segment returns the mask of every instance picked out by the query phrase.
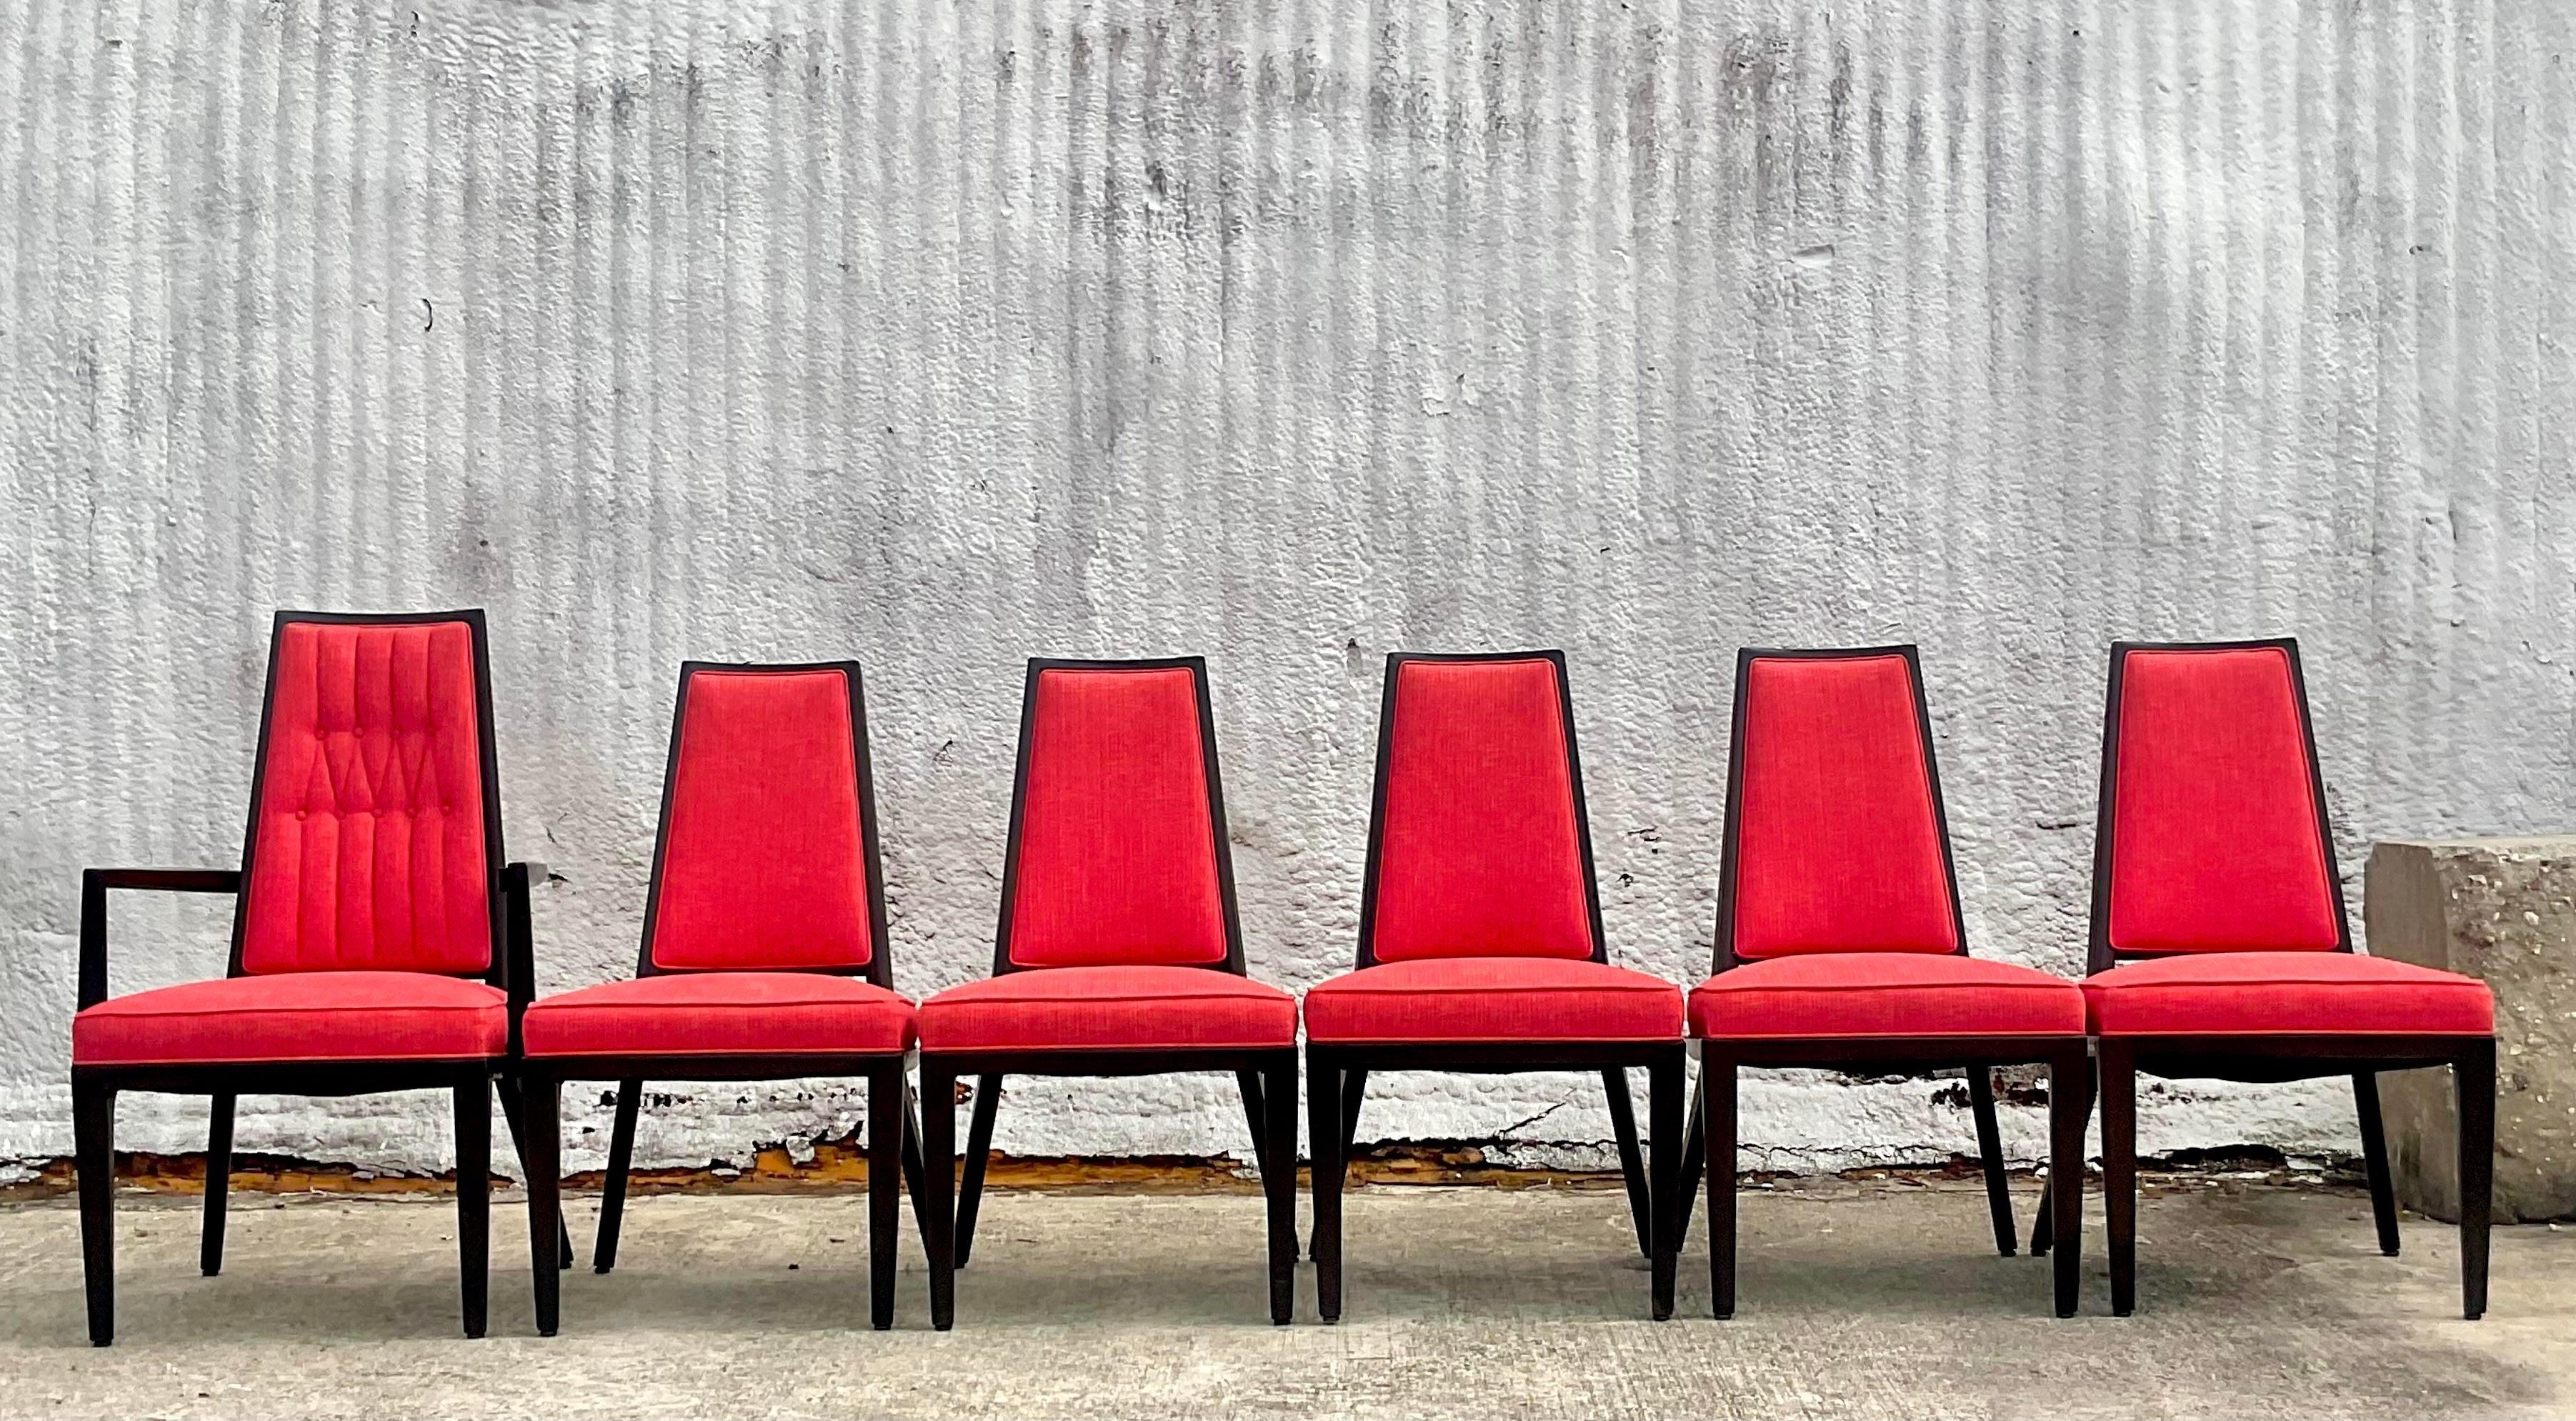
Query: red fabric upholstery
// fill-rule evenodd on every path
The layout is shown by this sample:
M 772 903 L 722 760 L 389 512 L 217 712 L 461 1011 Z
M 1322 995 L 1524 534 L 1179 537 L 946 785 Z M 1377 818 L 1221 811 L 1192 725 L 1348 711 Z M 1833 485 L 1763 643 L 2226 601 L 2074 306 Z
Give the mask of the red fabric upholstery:
M 1743 964 L 1702 981 L 1688 996 L 1689 1034 L 1701 1038 L 1888 1037 L 1987 1035 L 2083 1035 L 2086 1025 L 2084 997 L 2075 982 L 2026 967 L 1963 956 L 1881 952 L 1811 953 Z
M 1595 952 L 1587 869 L 1582 850 L 1557 666 L 1548 659 L 1534 657 L 1463 662 L 1398 662 L 1386 763 L 1371 945 L 1378 963 L 1457 957 L 1587 958 Z
M 1293 1047 L 1296 1033 L 1296 999 L 1281 990 L 1219 969 L 1153 964 L 1035 969 L 1008 973 L 937 993 L 920 1008 L 921 1047 L 926 1051 L 1047 1050 L 1259 1049 Z
M 2124 656 L 2116 755 L 2108 935 L 2114 951 L 2126 954 L 2252 950 L 2330 950 L 2337 947 L 2340 903 L 2318 828 L 2310 762 L 2289 657 L 2278 647 L 2250 649 L 2132 650 Z
M 1817 952 L 1953 953 L 1960 945 L 1910 664 L 1900 655 L 1842 658 L 1759 658 L 1750 663 L 1741 703 L 1743 716 L 1732 940 L 1737 958 L 1756 959 Z
M 2171 956 L 2124 965 L 2090 977 L 2082 984 L 2091 1029 L 2099 1035 L 2372 1033 L 2493 1035 L 2494 1015 L 2491 989 L 2476 979 L 2385 959 L 2340 952 L 2282 951 Z
M 651 944 L 652 961 L 665 968 L 736 969 L 865 965 L 872 954 L 870 907 L 847 673 L 837 670 L 782 672 L 698 670 L 688 679 L 663 844 Z
M 613 982 L 542 999 L 528 1006 L 522 1021 L 522 1049 L 530 1058 L 599 1055 L 900 1054 L 914 1043 L 914 1004 L 898 994 L 860 979 L 805 971 L 671 973 Z
M 466 622 L 379 624 L 289 622 L 279 630 L 242 927 L 242 967 L 253 974 L 335 969 L 375 969 L 470 974 L 489 968 L 493 923 L 482 790 L 482 752 L 472 634 Z
M 1033 684 L 1008 946 L 1011 962 L 1023 966 L 1213 963 L 1228 953 L 1195 678 L 1187 667 L 1121 669 L 1042 669 Z
M 1599 963 L 1535 957 L 1441 957 L 1382 965 L 1336 976 L 1308 990 L 1304 1005 L 1309 1040 L 1333 1042 L 1512 1042 L 1674 1040 L 1681 1034 L 1683 1002 L 1679 988 L 1660 978 Z
M 508 1010 L 503 993 L 481 982 L 423 973 L 346 970 L 201 981 L 111 998 L 77 1014 L 73 1023 L 73 1062 L 81 1066 L 228 1062 L 359 1061 L 497 1058 L 507 1052 Z

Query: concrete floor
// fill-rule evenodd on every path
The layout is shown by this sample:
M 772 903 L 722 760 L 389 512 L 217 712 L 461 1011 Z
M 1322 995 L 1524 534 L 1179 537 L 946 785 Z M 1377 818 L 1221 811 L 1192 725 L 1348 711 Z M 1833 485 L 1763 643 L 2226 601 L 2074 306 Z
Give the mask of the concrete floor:
M 2477 1325 L 2457 1318 L 2454 1234 L 2410 1218 L 2403 1259 L 2376 1255 L 2363 1198 L 2346 1190 L 2215 1184 L 2151 1194 L 2142 1209 L 2142 1312 L 2111 1319 L 2095 1231 L 2084 1316 L 2050 1319 L 2044 1263 L 1995 1257 L 1973 1187 L 1826 1183 L 1746 1199 L 1740 1316 L 1708 1319 L 1704 1244 L 1685 1254 L 1680 1317 L 1652 1325 L 1622 1198 L 1609 1192 L 1373 1188 L 1350 1199 L 1346 1321 L 1321 1327 L 1304 1277 L 1297 1327 L 1266 1324 L 1257 1197 L 998 1194 L 988 1200 L 974 1267 L 960 1277 L 958 1330 L 929 1332 L 920 1260 L 908 1233 L 897 1331 L 865 1331 L 864 1202 L 858 1195 L 645 1197 L 634 1202 L 616 1275 L 568 1274 L 562 1336 L 531 1335 L 522 1211 L 496 1207 L 491 1338 L 471 1343 L 456 1335 L 451 1207 L 441 1200 L 242 1196 L 222 1279 L 197 1277 L 194 1199 L 141 1195 L 120 1198 L 120 1342 L 104 1352 L 85 1344 L 75 1210 L 61 1199 L 0 1208 L 0 1413 L 43 1416 L 861 1416 L 1968 1417 L 2143 1415 L 2258 1417 L 2557 1416 L 2576 1412 L 2576 1232 L 2527 1227 L 2499 1232 L 2492 1312 Z M 576 1198 L 570 1209 L 584 1253 L 596 1203 Z

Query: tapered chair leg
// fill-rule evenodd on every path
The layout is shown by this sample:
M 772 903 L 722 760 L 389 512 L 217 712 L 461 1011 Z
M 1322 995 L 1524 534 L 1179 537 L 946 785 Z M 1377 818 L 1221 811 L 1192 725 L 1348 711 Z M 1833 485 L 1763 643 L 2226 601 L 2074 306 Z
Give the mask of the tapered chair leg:
M 902 1192 L 902 1152 L 910 1137 L 908 1083 L 902 1067 L 898 1064 L 873 1072 L 869 1078 L 867 1123 L 870 1305 L 871 1328 L 887 1331 L 893 1326 Z
M 76 1079 L 73 1088 L 75 1164 L 79 1204 L 89 1334 L 94 1346 L 110 1346 L 114 1337 L 113 1130 L 115 1092 L 83 1083 Z
M 1267 1131 L 1262 1072 L 1255 1070 L 1238 1070 L 1236 1074 L 1238 1091 L 1251 1137 L 1255 1166 L 1265 1165 L 1264 1155 L 1267 1149 Z
M 1314 1219 L 1310 1251 L 1315 1267 L 1319 1316 L 1327 1323 L 1338 1322 L 1342 1309 L 1342 1198 L 1344 1184 L 1342 1142 L 1344 1135 L 1341 1074 L 1324 1062 L 1310 1046 L 1307 1057 L 1308 1128 L 1313 1158 L 1310 1173 Z
M 594 1244 L 593 1272 L 604 1275 L 612 1271 L 617 1256 L 634 1141 L 640 1107 L 642 1082 L 638 1080 L 619 1081 L 607 1167 L 604 1175 L 600 1214 Z
M 2137 1203 L 2135 1113 L 2136 1080 L 2134 1062 L 2127 1048 L 2107 1039 L 2101 1043 L 2098 1060 L 2104 1146 L 2103 1160 L 2106 1224 L 2114 1315 L 2129 1316 L 2135 1308 L 2135 1240 Z
M 2052 1178 L 2051 1187 L 2043 1188 L 2035 1215 L 2029 1250 L 2033 1256 L 2045 1256 L 2050 1250 L 2055 1233 L 2054 1202 L 2058 1194 Z M 2078 1090 L 2077 1114 L 2088 1129 L 2095 1097 L 2092 1065 L 2089 1054 L 2073 1088 Z M 2077 1172 L 2075 1187 L 2080 1198 L 2084 1157 L 2079 1136 L 2073 1167 Z M 2052 1071 L 2052 1117 L 2054 1113 L 2055 1092 L 2063 1087 L 2068 1077 L 2065 1072 Z M 2057 1167 L 2052 1158 L 2052 1172 Z
M 1602 1070 L 1610 1116 L 1640 1253 L 1650 1259 L 1654 1259 L 1652 1199 L 1645 1160 L 1641 1152 L 1626 1069 L 1614 1067 Z
M 1675 1224 L 1675 1238 L 1686 1239 L 1704 1169 L 1704 1094 L 1695 1084 L 1689 1091 L 1689 1112 L 1685 1130 L 1684 1146 L 1679 1165 L 1675 1193 L 1679 1216 Z
M 201 1241 L 201 1275 L 211 1277 L 220 1275 L 224 1251 L 227 1201 L 235 1115 L 235 1097 L 229 1093 L 212 1097 L 206 1158 L 206 1172 Z
M 1668 1060 L 1659 1060 L 1649 1066 L 1649 1117 L 1652 1164 L 1649 1228 L 1645 1243 L 1650 1261 L 1650 1313 L 1656 1322 L 1670 1319 L 1675 1307 L 1678 1257 L 1681 1239 L 1677 1182 L 1682 1143 L 1686 1065 L 1679 1048 L 1673 1049 Z M 1619 1077 L 1614 1098 L 1625 1093 L 1624 1071 L 1613 1073 Z
M 552 1079 L 522 1076 L 516 1085 L 520 1106 L 520 1136 L 517 1145 L 526 1179 L 535 1314 L 538 1333 L 551 1338 L 559 1328 L 562 1259 L 560 1169 L 561 1083 Z
M 454 1107 L 457 1144 L 457 1197 L 462 1325 L 467 1338 L 481 1338 L 486 1332 L 488 1289 L 490 1126 L 492 1082 L 479 1075 L 474 1081 L 454 1087 Z
M 1358 1121 L 1364 1097 L 1368 1072 L 1361 1069 L 1348 1069 L 1339 1073 L 1341 1082 L 1337 1095 L 1337 1117 L 1340 1123 L 1335 1138 L 1338 1144 L 1336 1158 L 1337 1180 L 1346 1189 L 1348 1171 L 1352 1158 Z M 1320 1088 L 1311 1073 L 1312 1065 L 1310 1057 L 1310 1072 L 1307 1088 L 1310 1094 Z M 1313 1245 L 1310 1240 L 1309 1254 L 1311 1258 Z M 1322 1152 L 1317 1145 L 1318 1159 Z
M 1709 1216 L 1712 1312 L 1719 1320 L 1733 1317 L 1736 1304 L 1736 1261 L 1737 1070 L 1734 1063 L 1716 1060 L 1704 1051 L 1701 1075 L 1704 1168 Z
M 2375 1073 L 2362 1072 L 2353 1076 L 2358 1123 L 2380 1251 L 2386 1256 L 2396 1257 L 2400 1251 L 2399 1222 Z
M 2005 1171 L 1990 1068 L 1976 1065 L 1967 1071 L 1968 1087 L 1995 1241 L 2000 1256 L 2014 1257 L 2017 1239 L 2009 1191 L 2009 1179 Z
M 528 1130 L 521 1099 L 522 1088 L 516 1075 L 503 1075 L 497 1084 L 505 1121 L 511 1136 L 513 1148 L 520 1161 L 522 1175 L 533 1173 L 527 1151 Z M 557 1268 L 568 1268 L 572 1265 L 573 1253 L 567 1226 L 558 1212 L 556 1228 L 557 1240 Z
M 926 1191 L 931 1205 L 918 1218 L 928 1257 L 932 1322 L 935 1329 L 945 1331 L 953 1329 L 956 1207 L 955 1075 L 924 1057 L 921 1069 L 922 1139 Z
M 2465 1052 L 2453 1068 L 2459 1101 L 2459 1148 L 2458 1173 L 2461 1191 L 2460 1235 L 2464 1318 L 2474 1322 L 2486 1311 L 2489 1269 L 2496 1083 L 2495 1048 L 2488 1040 Z
M 908 1077 L 899 1076 L 904 1089 L 902 1113 L 901 1168 L 916 1216 L 926 1214 L 929 1208 L 926 1175 L 922 1159 L 918 1099 L 913 1093 Z
M 1289 1050 L 1266 1073 L 1261 1096 L 1264 1141 L 1260 1148 L 1262 1180 L 1265 1192 L 1271 1316 L 1275 1325 L 1285 1326 L 1293 1321 L 1297 1251 L 1296 1208 L 1296 1056 Z
M 2050 1170 L 2042 1195 L 2041 1212 L 2052 1228 L 2054 1311 L 2060 1319 L 2075 1316 L 2080 1303 L 2080 1239 L 2084 1146 L 2090 1111 L 2090 1091 L 2079 1085 L 2079 1078 L 2089 1078 L 2091 1066 L 2088 1056 L 2080 1049 L 2050 1065 Z
M 979 1076 L 975 1089 L 967 1147 L 961 1163 L 961 1179 L 955 1213 L 955 1267 L 963 1269 L 970 1259 L 1003 1079 L 999 1074 Z

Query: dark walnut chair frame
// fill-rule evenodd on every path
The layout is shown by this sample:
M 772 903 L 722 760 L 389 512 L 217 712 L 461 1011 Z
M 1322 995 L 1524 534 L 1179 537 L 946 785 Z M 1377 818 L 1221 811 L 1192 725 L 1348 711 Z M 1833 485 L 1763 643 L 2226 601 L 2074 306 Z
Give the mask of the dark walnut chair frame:
M 201 1273 L 212 1278 L 222 1270 L 236 1097 L 245 1093 L 333 1097 L 419 1089 L 447 1089 L 454 1103 L 462 1327 L 468 1338 L 484 1335 L 487 1319 L 491 1101 L 497 1081 L 507 1121 L 526 1159 L 525 1120 L 503 1056 L 451 1059 L 237 1061 L 73 1066 L 72 1075 L 77 1180 L 90 1337 L 94 1345 L 108 1346 L 114 1338 L 113 1122 L 116 1096 L 128 1090 L 211 1097 L 200 1255 Z M 245 887 L 252 879 L 282 644 L 288 627 L 300 624 L 375 626 L 463 623 L 471 634 L 491 951 L 480 979 L 506 994 L 512 1049 L 532 979 L 529 893 L 544 866 L 505 862 L 486 625 L 480 609 L 416 614 L 351 614 L 282 610 L 274 619 L 241 866 L 237 869 L 91 868 L 81 878 L 77 1011 L 108 1001 L 108 894 L 123 891 L 232 895 L 237 900 L 226 978 L 244 977 Z M 569 1261 L 569 1240 L 557 1233 L 555 1263 Z
M 1237 1083 L 1266 1197 L 1270 1316 L 1277 1326 L 1292 1322 L 1294 1308 L 1297 1059 L 1294 1045 L 1275 1050 L 1213 1049 L 1100 1050 L 1056 1048 L 920 1052 L 923 1154 L 929 1200 L 956 1199 L 954 1212 L 934 1205 L 920 1210 L 929 1258 L 933 1328 L 949 1331 L 954 1324 L 954 1276 L 970 1259 L 1000 1096 L 1008 1075 L 1102 1079 L 1190 1072 L 1232 1072 Z M 1192 966 L 1247 978 L 1205 658 L 1191 657 L 1136 659 L 1031 658 L 1027 666 L 992 975 L 1059 969 L 1019 965 L 1011 956 L 1015 893 L 1019 880 L 1032 739 L 1043 673 L 1051 670 L 1112 671 L 1187 669 L 1192 681 L 1226 948 L 1223 959 Z M 958 1180 L 954 1114 L 957 1081 L 976 1077 L 962 1181 Z
M 2015 1254 L 2016 1234 L 1990 1076 L 1994 1067 L 2039 1064 L 2050 1069 L 2051 1168 L 2043 1199 L 2057 1197 L 2058 1256 L 2054 1272 L 2054 1307 L 2058 1318 L 2074 1316 L 2081 1292 L 2078 1266 L 2084 1125 L 2089 1107 L 2088 1041 L 2080 1031 L 2067 1035 L 1957 1035 L 1695 1039 L 1701 1066 L 1677 1208 L 1686 1226 L 1694 1189 L 1704 1180 L 1710 1217 L 1712 1312 L 1720 1320 L 1733 1317 L 1737 1298 L 1737 1233 L 1738 1075 L 1742 1067 L 1828 1069 L 1859 1075 L 1923 1074 L 1964 1069 L 1997 1252 L 2007 1258 Z M 1753 665 L 1760 660 L 1839 660 L 1896 656 L 1905 664 L 1943 871 L 1957 958 L 1970 956 L 1918 650 L 1911 644 L 1849 649 L 1741 648 L 1737 660 L 1713 974 L 1722 974 L 1749 961 L 1736 956 L 1734 923 L 1742 843 L 1742 794 L 1749 687 Z
M 855 662 L 743 664 L 691 660 L 681 665 L 637 966 L 638 978 L 698 970 L 789 971 L 831 976 L 855 976 L 892 991 L 893 984 L 861 667 Z M 654 950 L 692 679 L 707 672 L 751 674 L 838 672 L 846 678 L 871 942 L 864 966 L 745 967 L 730 969 L 665 968 L 655 961 Z M 560 1198 L 561 1090 L 568 1080 L 616 1081 L 617 1095 L 593 1257 L 594 1273 L 608 1275 L 615 1266 L 644 1083 L 652 1079 L 709 1082 L 767 1081 L 825 1077 L 865 1078 L 869 1088 L 867 1122 L 871 1326 L 886 1331 L 893 1325 L 900 1218 L 899 1175 L 909 1182 L 917 1210 L 926 1206 L 920 1151 L 912 1116 L 905 1052 L 886 1054 L 681 1054 L 522 1056 L 516 1067 L 527 1107 L 530 1237 L 542 1238 L 563 1228 Z M 559 1279 L 541 1265 L 534 1272 L 538 1332 L 556 1336 L 560 1315 Z
M 1342 1204 L 1368 1078 L 1374 1072 L 1414 1069 L 1490 1075 L 1570 1070 L 1596 1072 L 1603 1081 L 1638 1248 L 1649 1261 L 1651 1315 L 1660 1322 L 1672 1314 L 1683 1217 L 1674 1209 L 1687 1066 L 1682 1041 L 1590 1041 L 1347 1043 L 1317 1042 L 1309 1038 L 1306 1053 L 1314 1226 L 1311 1244 L 1321 1318 L 1336 1323 L 1342 1314 Z M 1386 660 L 1378 749 L 1354 971 L 1382 965 L 1376 953 L 1375 926 L 1401 667 L 1409 663 L 1504 663 L 1537 659 L 1553 665 L 1591 943 L 1589 963 L 1609 964 L 1565 656 L 1560 650 L 1509 653 L 1390 653 Z M 1651 1164 L 1639 1140 L 1627 1070 L 1640 1067 L 1648 1070 Z
M 2378 1244 L 2386 1257 L 2399 1253 L 2398 1215 L 2376 1082 L 2377 1072 L 2448 1066 L 2453 1070 L 2459 1109 L 2458 1168 L 2462 1198 L 2460 1226 L 2463 1316 L 2476 1321 L 2485 1312 L 2488 1288 L 2497 1053 L 2493 1035 L 2302 1032 L 2276 1035 L 2096 1035 L 2095 1047 L 2102 1104 L 2103 1167 L 2114 1314 L 2132 1315 L 2136 1297 L 2136 1077 L 2275 1083 L 2348 1075 L 2353 1085 Z M 2299 649 L 2295 638 L 2206 642 L 2115 642 L 2110 650 L 2091 905 L 2088 975 L 2146 958 L 2116 952 L 2110 940 L 2118 765 L 2125 670 L 2131 653 L 2278 649 L 2286 656 L 2337 939 L 2331 951 L 2350 955 L 2353 949 Z M 2039 1228 L 2048 1223 L 2045 1200 Z

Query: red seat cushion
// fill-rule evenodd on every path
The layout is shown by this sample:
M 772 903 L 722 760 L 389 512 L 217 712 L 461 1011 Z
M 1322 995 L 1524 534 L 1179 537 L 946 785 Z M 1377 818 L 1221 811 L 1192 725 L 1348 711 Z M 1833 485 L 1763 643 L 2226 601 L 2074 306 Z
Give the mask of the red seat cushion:
M 2295 950 L 2186 955 L 2135 962 L 2092 976 L 2082 984 L 2092 1031 L 2101 1035 L 2228 1034 L 2266 1035 L 2368 1033 L 2493 1035 L 2494 1013 L 2491 989 L 2473 978 L 2385 959 L 2347 953 Z
M 1537 957 L 1451 958 L 1398 962 L 1350 972 L 1318 984 L 1305 995 L 1305 1019 L 1310 1040 L 1334 1042 L 1502 1042 L 1675 1040 L 1683 1026 L 1680 989 L 1661 978 L 1600 963 Z
M 1708 978 L 1691 991 L 1688 1002 L 1689 1034 L 1698 1038 L 1783 1037 L 1899 1037 L 1985 1035 L 2083 1035 L 2086 1025 L 2083 994 L 2073 981 L 2031 968 L 1970 957 L 1875 951 L 1837 954 L 1803 954 L 1744 964 Z
M 357 1061 L 497 1058 L 507 1051 L 508 1013 L 503 993 L 479 981 L 408 972 L 325 971 L 201 981 L 108 999 L 77 1014 L 73 1023 L 73 1062 L 79 1066 L 340 1060 Z
M 1296 1002 L 1286 991 L 1221 970 L 1167 965 L 1047 967 L 1007 973 L 940 992 L 923 1002 L 920 1011 L 921 1044 L 924 1051 L 1265 1049 L 1291 1047 L 1295 1042 Z
M 900 994 L 857 978 L 807 971 L 670 973 L 614 982 L 546 998 L 529 1005 L 522 1022 L 522 1050 L 530 1057 L 606 1055 L 900 1054 L 912 1045 L 915 1025 L 915 1006 Z

